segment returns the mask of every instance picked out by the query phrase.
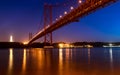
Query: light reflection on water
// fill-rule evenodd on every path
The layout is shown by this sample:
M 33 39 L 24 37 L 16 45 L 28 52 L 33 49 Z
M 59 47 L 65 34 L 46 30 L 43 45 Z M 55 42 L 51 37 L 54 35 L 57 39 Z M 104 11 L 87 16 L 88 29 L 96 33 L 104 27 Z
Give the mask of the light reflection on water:
M 88 48 L 88 64 L 90 64 L 90 48 Z
M 8 68 L 8 74 L 11 74 L 11 72 L 13 68 L 13 49 L 11 47 L 9 50 L 9 61 L 8 65 L 9 63 Z
M 111 72 L 112 75 L 113 73 L 113 53 L 112 48 L 109 49 L 110 55 L 110 66 L 112 74 Z
M 26 53 L 26 49 L 24 49 L 23 52 L 23 57 L 22 70 L 22 74 L 24 75 L 25 74 L 26 66 L 26 55 L 27 57 Z
M 60 72 L 63 68 L 63 49 L 59 49 L 59 66 Z
M 26 49 L 15 49 L 9 48 L 11 49 L 0 49 L 0 75 L 74 75 L 72 74 L 77 75 L 120 75 L 119 70 L 120 72 L 120 48 L 87 48 L 77 48 L 57 49 L 44 49 L 40 48 Z

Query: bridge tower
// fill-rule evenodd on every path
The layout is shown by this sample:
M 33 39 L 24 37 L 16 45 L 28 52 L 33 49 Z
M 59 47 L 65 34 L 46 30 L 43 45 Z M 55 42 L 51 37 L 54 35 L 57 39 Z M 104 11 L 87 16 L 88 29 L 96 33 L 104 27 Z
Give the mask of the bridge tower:
M 48 43 L 52 44 L 52 32 L 51 32 L 47 34 L 46 33 L 46 28 L 48 25 L 52 25 L 52 7 L 53 9 L 52 5 L 44 4 L 44 27 L 46 36 L 45 34 L 44 39 L 45 46 L 47 42 Z

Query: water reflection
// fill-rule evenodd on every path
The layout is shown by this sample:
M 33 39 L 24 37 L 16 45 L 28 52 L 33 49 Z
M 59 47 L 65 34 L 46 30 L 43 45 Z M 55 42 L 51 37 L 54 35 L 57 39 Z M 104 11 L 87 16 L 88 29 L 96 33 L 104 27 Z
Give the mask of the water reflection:
M 26 49 L 24 49 L 23 52 L 23 57 L 22 70 L 23 75 L 24 74 L 26 69 L 26 60 L 27 62 L 26 57 Z
M 62 70 L 63 66 L 63 49 L 61 47 L 59 50 L 59 69 Z
M 8 65 L 9 63 L 8 68 L 8 75 L 10 75 L 12 73 L 13 65 L 13 49 L 11 47 L 9 50 L 9 61 Z
M 0 75 L 120 75 L 119 71 L 120 69 L 120 59 L 119 61 L 120 55 L 120 48 L 76 48 L 68 49 L 70 48 L 56 49 L 43 49 L 39 48 L 27 49 L 15 49 L 13 50 L 12 48 L 8 50 L 0 50 Z M 7 73 L 7 74 L 4 73 L 8 72 Z M 14 59 L 14 63 L 13 61 Z
M 45 63 L 45 61 L 44 63 L 45 59 L 44 61 L 45 57 L 44 51 L 45 50 L 41 49 L 39 50 L 38 51 L 37 57 L 38 61 L 38 68 L 43 68 Z
M 88 64 L 90 64 L 90 48 L 88 48 Z
M 113 72 L 113 52 L 111 47 L 109 51 L 110 55 L 110 64 L 111 72 Z
M 110 55 L 110 61 L 112 65 L 113 62 L 113 52 L 111 47 L 109 51 Z
M 64 68 L 64 72 L 65 70 L 64 74 L 69 74 L 70 75 L 69 72 L 70 74 L 69 70 L 70 72 L 70 62 L 72 61 L 69 61 L 73 59 L 71 59 L 72 55 L 69 53 L 72 52 L 69 48 L 66 48 L 65 51 L 65 62 L 64 66 L 65 64 Z
M 37 69 L 43 69 L 45 64 L 45 57 L 44 50 L 43 49 L 35 48 L 37 49 L 32 49 L 31 52 L 31 56 L 32 66 L 33 64 L 36 68 Z
M 72 75 L 71 72 L 72 74 L 71 69 L 73 71 L 70 66 L 74 66 L 76 64 L 72 64 L 70 63 L 74 63 L 72 57 L 72 51 L 74 50 L 67 48 L 63 48 L 65 49 L 59 49 L 59 64 L 58 69 L 59 67 L 59 75 Z
M 69 48 L 66 48 L 65 52 L 66 56 L 66 61 L 69 61 L 69 52 L 70 54 Z
M 72 59 L 72 49 L 70 49 L 70 59 Z

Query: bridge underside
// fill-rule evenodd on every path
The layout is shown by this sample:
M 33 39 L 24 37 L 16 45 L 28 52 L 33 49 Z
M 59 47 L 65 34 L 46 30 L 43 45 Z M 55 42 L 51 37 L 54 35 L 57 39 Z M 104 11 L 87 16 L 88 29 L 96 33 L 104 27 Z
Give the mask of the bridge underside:
M 40 31 L 30 40 L 28 44 L 29 44 L 38 39 L 49 33 L 50 33 L 56 30 L 57 29 L 58 29 L 68 24 L 77 20 L 78 19 L 88 15 L 91 13 L 95 12 L 97 9 L 102 8 L 112 3 L 116 2 L 116 0 L 86 0 L 86 1 L 81 4 L 81 5 L 74 9 L 70 12 L 61 18 L 51 25 L 48 26 L 44 29 Z

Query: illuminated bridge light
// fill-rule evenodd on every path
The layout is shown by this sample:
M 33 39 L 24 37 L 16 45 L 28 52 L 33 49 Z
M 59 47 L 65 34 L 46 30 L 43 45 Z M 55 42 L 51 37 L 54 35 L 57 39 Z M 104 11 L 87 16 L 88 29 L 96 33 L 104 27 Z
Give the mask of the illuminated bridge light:
M 62 18 L 61 14 L 59 17 Z
M 66 15 L 67 13 L 65 10 L 64 14 Z
M 75 8 L 72 6 L 69 8 L 72 10 Z
M 82 3 L 82 0 L 77 1 L 80 3 Z

